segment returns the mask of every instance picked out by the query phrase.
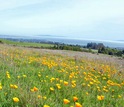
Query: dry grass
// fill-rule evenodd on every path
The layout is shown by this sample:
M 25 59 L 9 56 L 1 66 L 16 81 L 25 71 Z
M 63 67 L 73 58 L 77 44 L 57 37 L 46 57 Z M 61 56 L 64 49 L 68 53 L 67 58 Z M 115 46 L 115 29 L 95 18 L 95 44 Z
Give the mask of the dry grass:
M 99 63 L 103 62 L 103 64 L 107 64 L 111 66 L 112 65 L 116 66 L 119 71 L 124 71 L 124 59 L 122 58 L 108 55 L 100 54 L 95 54 L 84 52 L 69 51 L 67 50 L 57 50 L 43 49 L 32 49 L 35 51 L 39 51 L 45 54 L 47 53 L 58 54 L 56 55 L 60 54 L 61 55 L 75 58 L 75 60 L 81 60 L 79 59 L 84 58 L 88 60 L 94 60 L 95 61 L 96 60 L 101 62 Z
M 15 47 L 20 48 L 20 49 L 25 48 L 26 50 L 30 50 L 35 52 L 35 51 L 37 52 L 38 51 L 42 53 L 42 54 L 51 53 L 57 55 L 61 55 L 69 57 L 72 57 L 76 60 L 80 60 L 78 59 L 84 58 L 88 60 L 92 60 L 96 61 L 94 60 L 100 61 L 100 63 L 103 62 L 103 64 L 107 64 L 111 66 L 112 65 L 114 65 L 118 70 L 122 72 L 123 70 L 124 72 L 124 58 L 113 56 L 102 54 L 98 54 L 96 53 L 94 54 L 86 52 L 68 51 L 70 50 L 58 50 L 44 49 L 39 49 L 31 48 L 14 46 L 15 48 L 17 48 Z M 1 45 L 6 47 L 7 48 L 13 48 L 13 46 L 3 44 L 0 44 Z

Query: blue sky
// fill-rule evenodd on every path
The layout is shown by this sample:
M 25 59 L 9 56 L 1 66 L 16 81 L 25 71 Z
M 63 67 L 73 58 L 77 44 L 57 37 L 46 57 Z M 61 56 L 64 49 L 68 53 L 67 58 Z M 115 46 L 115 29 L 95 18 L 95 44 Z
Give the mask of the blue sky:
M 108 40 L 124 40 L 124 0 L 0 0 L 0 34 L 19 35 L 28 36 L 47 35 L 51 35 L 51 37 L 54 35 L 66 38 L 87 39 Z

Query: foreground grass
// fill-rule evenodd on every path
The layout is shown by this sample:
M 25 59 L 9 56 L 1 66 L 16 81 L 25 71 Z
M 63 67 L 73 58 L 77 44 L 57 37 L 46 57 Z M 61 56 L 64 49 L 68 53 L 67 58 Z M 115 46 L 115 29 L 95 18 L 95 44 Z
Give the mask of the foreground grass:
M 48 53 L 45 54 L 38 52 L 21 48 L 13 47 L 8 47 L 1 44 L 0 47 L 0 74 L 1 72 L 0 79 L 0 107 L 123 107 L 124 103 L 124 80 L 123 82 L 124 75 L 120 72 L 118 72 L 114 66 L 110 66 L 98 61 L 87 60 L 84 58 L 77 60 L 74 58 L 66 57 L 61 55 L 57 55 Z

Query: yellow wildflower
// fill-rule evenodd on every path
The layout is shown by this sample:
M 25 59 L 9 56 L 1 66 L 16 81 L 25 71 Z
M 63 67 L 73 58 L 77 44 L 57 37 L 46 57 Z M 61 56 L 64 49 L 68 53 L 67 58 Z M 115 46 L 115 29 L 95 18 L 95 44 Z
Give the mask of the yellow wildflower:
M 76 102 L 75 105 L 75 107 L 82 107 L 82 105 L 81 104 Z
M 31 91 L 33 92 L 38 91 L 38 88 L 34 86 L 33 90 L 32 88 Z
M 17 89 L 19 87 L 16 85 L 14 85 L 14 88 Z
M 19 99 L 16 97 L 14 97 L 13 100 L 15 102 L 19 102 Z
M 64 85 L 67 86 L 68 84 L 68 82 L 66 81 L 64 81 Z
M 10 87 L 14 89 L 17 89 L 19 87 L 16 85 L 10 84 Z
M 21 76 L 17 76 L 18 80 L 20 77 Z
M 98 98 L 96 99 L 100 100 L 104 100 L 104 96 L 102 95 L 96 97 Z
M 2 90 L 2 86 L 0 86 L 0 90 Z
M 48 98 L 45 96 L 43 96 L 43 99 L 46 100 Z
M 49 88 L 51 89 L 49 90 L 54 91 L 54 88 L 52 87 Z
M 86 91 L 86 95 L 89 95 L 88 91 L 87 93 Z
M 123 96 L 119 95 L 118 94 L 118 98 L 121 98 Z
M 58 89 L 62 89 L 61 88 L 60 84 L 56 84 L 56 86 Z
M 39 95 L 37 96 L 39 100 L 42 96 L 40 95 Z
M 75 96 L 73 98 L 74 103 L 75 102 L 79 99 Z
M 22 76 L 25 78 L 28 76 L 24 75 Z
M 42 107 L 49 107 L 51 106 L 45 105 Z
M 65 99 L 63 100 L 64 104 L 67 104 L 71 102 L 67 99 Z

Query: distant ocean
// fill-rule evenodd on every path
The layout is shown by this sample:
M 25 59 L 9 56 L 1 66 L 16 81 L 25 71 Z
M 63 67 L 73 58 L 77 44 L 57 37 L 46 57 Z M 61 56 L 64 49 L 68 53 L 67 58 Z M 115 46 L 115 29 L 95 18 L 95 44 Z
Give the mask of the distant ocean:
M 88 44 L 86 43 L 92 43 L 90 42 L 95 43 L 102 43 L 106 46 L 113 48 L 124 48 L 124 42 L 122 41 L 104 41 L 100 40 L 102 41 L 98 40 L 84 40 L 74 39 L 70 39 L 56 38 L 47 38 L 46 40 L 52 41 L 55 42 L 63 43 L 67 44 L 71 44 L 85 46 Z
M 4 35 L 0 35 L 0 38 L 8 38 L 23 39 L 36 39 L 44 41 L 58 42 L 61 43 L 70 44 L 77 45 L 86 46 L 88 42 L 89 43 L 92 43 L 90 42 L 95 43 L 102 43 L 106 46 L 113 48 L 120 48 L 124 49 L 124 39 L 123 41 L 119 40 L 121 41 L 117 40 L 119 41 L 115 40 L 117 41 L 102 40 L 92 40 L 86 39 L 88 40 L 84 39 L 80 39 L 76 38 L 77 39 L 70 38 L 56 37 L 50 37 L 49 35 L 47 36 L 48 35 L 42 36 L 16 36 Z

